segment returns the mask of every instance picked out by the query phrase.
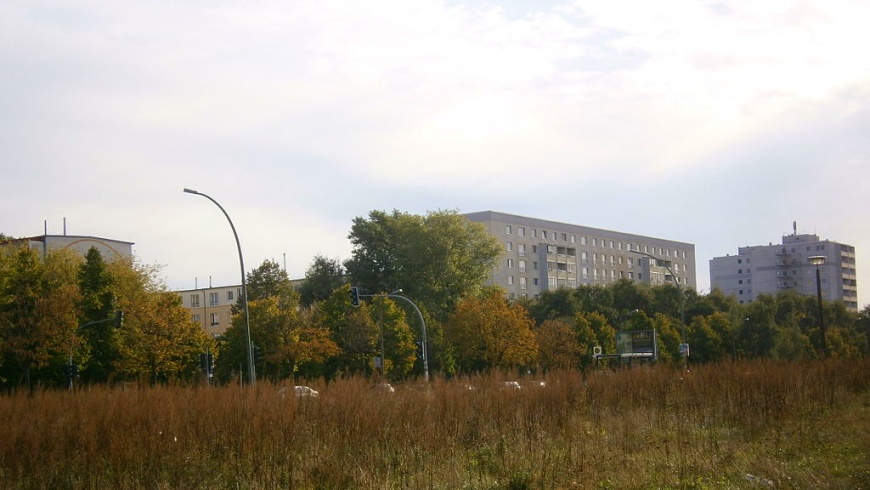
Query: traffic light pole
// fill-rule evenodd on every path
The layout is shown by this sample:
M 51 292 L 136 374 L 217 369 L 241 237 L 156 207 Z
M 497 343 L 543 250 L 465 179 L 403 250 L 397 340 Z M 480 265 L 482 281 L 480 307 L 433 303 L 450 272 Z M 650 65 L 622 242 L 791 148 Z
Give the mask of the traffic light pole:
M 373 298 L 374 297 L 383 297 L 395 299 L 400 299 L 410 304 L 416 312 L 421 325 L 422 343 L 422 358 L 424 374 L 424 378 L 427 383 L 429 382 L 428 345 L 427 334 L 425 321 L 420 310 L 413 301 L 406 297 L 396 293 L 401 293 L 402 289 L 386 294 L 360 294 L 357 287 L 350 287 L 351 301 L 354 306 L 359 306 L 360 302 L 360 298 L 365 297 Z M 385 361 L 382 359 L 382 363 Z

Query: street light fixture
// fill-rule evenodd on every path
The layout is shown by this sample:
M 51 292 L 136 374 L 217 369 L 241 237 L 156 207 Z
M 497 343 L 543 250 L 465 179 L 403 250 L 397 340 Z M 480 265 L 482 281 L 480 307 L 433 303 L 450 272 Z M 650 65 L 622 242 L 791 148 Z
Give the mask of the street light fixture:
M 235 239 L 238 251 L 241 271 L 242 291 L 242 298 L 245 321 L 246 343 L 246 350 L 248 374 L 249 383 L 253 386 L 255 383 L 255 368 L 254 364 L 250 328 L 248 301 L 248 297 L 246 283 L 245 270 L 240 242 L 234 225 L 228 214 L 218 202 L 208 195 L 189 188 L 184 188 L 185 193 L 193 194 L 202 196 L 206 198 L 216 205 L 223 213 L 230 225 Z
M 826 335 L 823 314 L 823 306 L 820 271 L 820 267 L 826 262 L 826 256 L 809 256 L 808 260 L 810 264 L 815 266 L 818 309 L 820 336 L 823 357 L 827 357 Z
M 688 371 L 689 346 L 686 335 L 685 318 L 685 299 L 680 284 L 676 275 L 669 265 L 663 262 L 653 255 L 633 249 L 629 246 L 628 252 L 643 255 L 655 261 L 657 265 L 660 265 L 670 272 L 672 278 L 680 299 L 681 336 L 682 338 L 682 342 L 680 346 L 680 354 L 686 359 L 685 366 Z
M 421 312 L 415 303 L 407 297 L 400 294 L 404 291 L 401 289 L 397 289 L 388 294 L 357 294 L 357 297 L 383 297 L 400 299 L 410 304 L 416 312 L 421 325 L 422 343 L 421 348 L 424 373 L 424 378 L 427 383 L 429 382 L 429 373 L 427 339 L 426 325 Z

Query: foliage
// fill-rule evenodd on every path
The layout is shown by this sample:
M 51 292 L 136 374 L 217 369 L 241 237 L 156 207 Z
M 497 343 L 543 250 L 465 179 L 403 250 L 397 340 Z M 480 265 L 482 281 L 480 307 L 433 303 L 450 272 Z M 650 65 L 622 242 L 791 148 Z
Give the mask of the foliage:
M 546 370 L 577 367 L 584 349 L 581 345 L 577 334 L 569 323 L 558 320 L 547 320 L 534 330 L 539 349 L 538 363 L 541 368 Z
M 116 328 L 114 318 L 116 314 L 115 295 L 112 289 L 112 276 L 100 253 L 94 246 L 88 250 L 83 263 L 78 268 L 78 285 L 80 293 L 79 309 L 80 315 L 78 319 L 79 331 L 86 340 L 85 358 L 77 363 L 83 367 L 79 370 L 83 382 L 106 382 L 112 370 L 112 364 L 117 360 L 117 353 L 114 348 Z
M 538 347 L 533 330 L 534 323 L 521 306 L 509 303 L 505 300 L 503 291 L 491 289 L 478 297 L 468 297 L 460 301 L 445 326 L 445 335 L 455 351 L 460 368 L 466 372 L 483 371 L 491 369 L 506 369 L 532 365 L 538 354 Z
M 396 211 L 391 214 L 381 211 L 371 211 L 368 218 L 358 217 L 354 219 L 349 237 L 353 246 L 352 258 L 345 262 L 345 267 L 356 285 L 369 292 L 385 292 L 400 289 L 418 304 L 421 310 L 429 312 L 439 323 L 453 312 L 456 304 L 463 298 L 481 290 L 502 252 L 502 247 L 498 240 L 487 233 L 482 224 L 472 222 L 452 211 L 429 212 L 426 216 L 413 215 Z
M 0 249 L 0 356 L 4 370 L 4 381 L 31 386 L 34 371 L 55 366 L 53 380 L 58 381 L 63 380 L 60 370 L 74 347 L 80 340 L 76 333 L 78 289 L 75 283 L 76 261 L 69 253 L 62 251 L 49 253 L 42 259 L 39 253 L 24 246 L 11 246 Z
M 309 307 L 316 302 L 324 300 L 330 296 L 334 290 L 345 283 L 345 272 L 342 263 L 337 259 L 330 259 L 317 254 L 312 264 L 306 272 L 303 284 L 299 288 L 302 306 Z

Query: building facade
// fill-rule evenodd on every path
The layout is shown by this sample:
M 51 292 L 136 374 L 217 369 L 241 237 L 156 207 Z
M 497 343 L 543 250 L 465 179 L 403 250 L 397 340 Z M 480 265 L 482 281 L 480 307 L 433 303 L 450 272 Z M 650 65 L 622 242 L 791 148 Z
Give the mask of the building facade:
M 817 292 L 816 267 L 809 259 L 824 258 L 824 264 L 818 265 L 822 296 L 825 301 L 842 301 L 849 310 L 858 312 L 855 247 L 848 245 L 821 239 L 815 234 L 799 234 L 795 233 L 783 237 L 781 244 L 740 247 L 736 256 L 714 257 L 709 263 L 712 287 L 718 287 L 723 293 L 736 296 L 740 303 L 749 303 L 762 294 L 774 295 L 781 291 L 795 291 L 801 294 L 816 296 Z
M 241 285 L 214 287 L 175 291 L 181 298 L 183 306 L 189 310 L 193 321 L 201 325 L 204 331 L 215 338 L 224 334 L 231 324 L 232 314 L 232 308 L 237 302 L 241 294 Z
M 493 271 L 490 282 L 506 289 L 509 298 L 531 298 L 544 291 L 565 287 L 575 288 L 582 285 L 603 285 L 623 279 L 654 285 L 676 282 L 681 287 L 696 289 L 695 248 L 693 244 L 514 215 L 491 211 L 463 214 L 470 221 L 483 224 L 488 231 L 503 243 L 505 251 L 500 263 Z
M 44 254 L 50 251 L 63 249 L 70 250 L 81 256 L 86 256 L 90 248 L 94 247 L 100 252 L 103 259 L 109 261 L 120 259 L 129 260 L 133 258 L 132 242 L 128 242 L 90 236 L 60 235 L 47 235 L 42 235 L 11 240 L 14 243 L 26 243 L 28 247 Z

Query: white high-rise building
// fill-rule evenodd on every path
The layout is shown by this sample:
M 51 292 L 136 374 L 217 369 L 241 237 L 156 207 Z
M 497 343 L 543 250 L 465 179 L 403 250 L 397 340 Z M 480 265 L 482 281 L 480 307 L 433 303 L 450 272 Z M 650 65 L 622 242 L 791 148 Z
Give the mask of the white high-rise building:
M 718 287 L 723 293 L 736 296 L 740 303 L 749 303 L 762 294 L 774 295 L 781 291 L 791 290 L 802 294 L 817 295 L 816 267 L 819 268 L 822 297 L 825 301 L 842 301 L 849 310 L 858 312 L 855 247 L 827 240 L 822 240 L 815 234 L 798 234 L 795 228 L 795 233 L 783 237 L 781 244 L 740 247 L 736 256 L 714 257 L 709 263 L 712 288 Z M 824 263 L 817 266 L 813 262 L 820 262 L 823 257 Z

